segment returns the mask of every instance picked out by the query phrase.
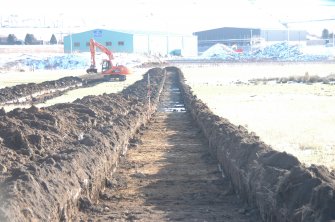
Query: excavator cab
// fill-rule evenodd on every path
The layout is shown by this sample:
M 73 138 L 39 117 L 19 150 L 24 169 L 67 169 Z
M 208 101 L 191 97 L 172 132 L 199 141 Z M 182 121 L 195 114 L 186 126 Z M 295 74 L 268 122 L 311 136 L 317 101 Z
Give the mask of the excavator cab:
M 108 60 L 103 60 L 102 65 L 102 72 L 106 72 L 107 70 L 111 69 L 111 62 Z

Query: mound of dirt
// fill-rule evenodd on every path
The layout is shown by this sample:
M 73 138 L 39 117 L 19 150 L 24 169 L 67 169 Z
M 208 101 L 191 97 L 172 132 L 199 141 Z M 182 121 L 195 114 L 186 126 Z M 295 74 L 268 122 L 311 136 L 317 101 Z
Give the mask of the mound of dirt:
M 88 75 L 84 75 L 80 77 L 75 77 L 71 76 L 52 81 L 47 81 L 40 83 L 33 83 L 17 85 L 12 87 L 8 87 L 0 89 L 0 105 L 17 104 L 37 104 L 53 98 L 62 95 L 68 91 L 78 88 L 90 87 L 101 83 L 106 81 L 101 74 L 92 74 Z
M 156 109 L 159 95 L 164 81 L 165 70 L 157 68 L 149 70 L 142 80 L 135 83 L 118 94 L 105 94 L 101 96 L 89 96 L 71 103 L 61 104 L 39 109 L 33 106 L 28 109 L 16 109 L 8 113 L 0 111 L 0 221 L 62 221 L 69 220 L 76 211 L 79 197 L 85 197 L 90 200 L 94 201 L 105 184 L 105 178 L 109 178 L 117 165 L 119 156 L 126 152 L 129 140 L 142 125 L 146 124 L 148 118 Z M 151 108 L 148 107 L 148 95 L 147 82 L 148 74 L 150 74 L 151 89 Z
M 48 81 L 36 84 L 36 83 L 23 84 L 14 86 L 12 87 L 8 87 L 0 89 L 0 104 L 11 103 L 16 103 L 34 101 L 34 98 L 41 96 L 43 94 L 47 94 L 53 91 L 63 91 L 71 87 L 81 86 L 83 83 L 83 79 L 76 77 L 65 77 L 58 80 L 52 81 Z
M 213 114 L 209 108 L 193 94 L 191 88 L 185 84 L 183 75 L 179 69 L 171 67 L 174 71 L 179 72 L 181 81 L 185 104 L 204 133 L 208 140 L 211 151 L 217 158 L 225 175 L 231 179 L 235 191 L 251 205 L 258 208 L 264 221 L 330 221 L 335 220 L 335 175 L 322 166 L 316 166 L 306 167 L 299 162 L 297 158 L 289 154 L 275 151 L 269 146 L 265 144 L 255 135 L 250 133 L 243 126 L 235 126 L 225 119 Z

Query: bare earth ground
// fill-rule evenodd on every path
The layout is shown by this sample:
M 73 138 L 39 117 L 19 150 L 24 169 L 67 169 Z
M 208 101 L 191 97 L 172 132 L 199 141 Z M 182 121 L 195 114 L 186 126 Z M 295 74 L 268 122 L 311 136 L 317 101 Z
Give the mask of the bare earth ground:
M 81 213 L 78 218 L 85 221 L 188 221 L 260 221 L 257 211 L 252 209 L 246 209 L 246 205 L 233 193 L 228 179 L 223 179 L 216 163 L 209 153 L 206 140 L 193 122 L 188 112 L 166 112 L 172 105 L 180 100 L 178 92 L 170 81 L 169 90 L 164 92 L 166 96 L 161 105 L 160 111 L 156 113 L 148 127 L 142 134 L 141 139 L 137 141 L 140 145 L 128 151 L 118 167 L 111 180 L 107 182 L 107 187 L 100 195 L 100 199 L 96 205 L 85 201 L 81 206 Z

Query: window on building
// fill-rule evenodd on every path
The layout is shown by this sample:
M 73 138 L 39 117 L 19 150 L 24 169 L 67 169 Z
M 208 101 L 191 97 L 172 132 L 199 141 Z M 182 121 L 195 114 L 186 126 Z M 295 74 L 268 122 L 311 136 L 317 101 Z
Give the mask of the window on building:
M 124 41 L 119 41 L 118 44 L 120 46 L 124 46 Z
M 74 42 L 74 47 L 80 47 L 80 43 L 78 42 Z
M 112 46 L 112 42 L 108 41 L 107 43 L 106 41 L 106 46 Z
M 86 42 L 86 46 L 89 47 L 90 46 L 90 42 Z

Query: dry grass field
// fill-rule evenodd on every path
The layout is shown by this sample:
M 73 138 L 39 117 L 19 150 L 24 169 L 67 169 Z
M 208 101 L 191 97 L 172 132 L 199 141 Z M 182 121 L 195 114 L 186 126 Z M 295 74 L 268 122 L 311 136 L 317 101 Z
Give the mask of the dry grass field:
M 327 76 L 335 73 L 335 64 L 331 63 L 313 64 L 227 64 L 218 66 L 184 67 L 183 71 L 188 82 L 199 98 L 206 102 L 215 113 L 230 120 L 234 124 L 245 126 L 251 132 L 255 132 L 264 141 L 275 149 L 293 154 L 306 164 L 323 164 L 335 170 L 335 138 L 332 133 L 335 128 L 335 85 L 318 83 L 310 84 L 298 83 L 278 84 L 274 82 L 267 82 L 247 83 L 249 79 L 260 78 L 302 76 L 307 72 L 311 75 Z

